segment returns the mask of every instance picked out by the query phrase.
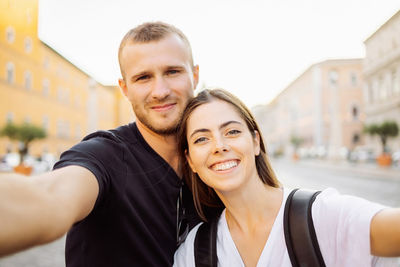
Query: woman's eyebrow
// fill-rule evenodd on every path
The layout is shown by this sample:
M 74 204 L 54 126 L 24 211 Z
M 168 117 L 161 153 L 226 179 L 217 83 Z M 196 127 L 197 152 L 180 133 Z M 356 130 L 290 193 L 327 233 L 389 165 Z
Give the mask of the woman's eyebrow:
M 232 121 L 228 121 L 220 125 L 219 129 L 225 128 L 227 126 L 231 124 L 242 124 L 238 121 L 230 120 Z M 202 128 L 194 130 L 190 136 L 190 138 L 194 135 L 199 132 L 210 132 L 210 130 L 206 128 Z

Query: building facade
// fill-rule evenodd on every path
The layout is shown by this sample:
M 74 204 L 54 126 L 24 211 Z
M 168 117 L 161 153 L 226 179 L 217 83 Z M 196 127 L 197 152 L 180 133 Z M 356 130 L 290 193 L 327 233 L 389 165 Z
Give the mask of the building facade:
M 388 120 L 396 121 L 400 128 L 400 11 L 398 11 L 374 33 L 364 42 L 366 51 L 366 57 L 364 63 L 364 76 L 365 82 L 364 91 L 366 106 L 365 104 L 366 124 L 381 123 Z M 400 150 L 400 137 L 388 139 L 388 146 L 391 151 Z M 367 137 L 369 141 L 378 153 L 381 151 L 381 145 L 378 138 Z
M 8 122 L 21 123 L 26 122 L 41 126 L 46 130 L 48 138 L 33 142 L 30 148 L 30 155 L 40 155 L 44 153 L 51 153 L 58 156 L 62 152 L 81 140 L 84 135 L 99 129 L 109 129 L 128 122 L 134 119 L 129 103 L 122 95 L 117 86 L 104 86 L 96 81 L 38 38 L 38 0 L 26 0 L 16 1 L 6 0 L 0 2 L 0 128 Z M 3 137 L 0 141 L 0 156 L 10 151 L 16 151 L 18 144 Z
M 269 151 L 273 154 L 284 154 L 288 155 L 293 152 L 294 146 L 290 141 L 295 138 L 301 139 L 301 150 L 305 156 L 337 158 L 344 156 L 345 152 L 351 150 L 356 146 L 363 144 L 362 129 L 364 121 L 362 91 L 362 59 L 339 59 L 337 60 L 329 60 L 315 64 L 310 67 L 287 87 L 261 111 L 261 107 L 255 110 L 255 114 L 260 120 L 261 128 L 266 140 Z

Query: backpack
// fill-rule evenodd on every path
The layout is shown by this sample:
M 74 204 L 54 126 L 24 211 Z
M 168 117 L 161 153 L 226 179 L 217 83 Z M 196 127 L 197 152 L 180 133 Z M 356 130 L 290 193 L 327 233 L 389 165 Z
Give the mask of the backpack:
M 283 224 L 284 228 L 285 241 L 292 266 L 297 267 L 326 267 L 321 253 L 313 224 L 311 210 L 313 202 L 320 191 L 311 191 L 295 189 L 289 195 L 286 202 L 284 212 L 284 220 Z M 197 231 L 194 243 L 194 254 L 196 267 L 217 267 L 218 260 L 216 250 L 217 227 L 219 216 L 207 223 L 203 223 Z

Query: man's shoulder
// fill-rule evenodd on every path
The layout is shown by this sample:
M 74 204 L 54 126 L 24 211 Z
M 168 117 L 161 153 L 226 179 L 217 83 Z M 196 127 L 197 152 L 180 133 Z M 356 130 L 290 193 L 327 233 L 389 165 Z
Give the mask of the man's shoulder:
M 120 126 L 117 128 L 109 130 L 99 130 L 88 135 L 83 138 L 82 141 L 83 142 L 90 140 L 97 139 L 103 139 L 112 141 L 118 143 L 136 143 L 138 140 L 136 133 L 136 125 L 135 123 L 131 123 L 131 124 Z

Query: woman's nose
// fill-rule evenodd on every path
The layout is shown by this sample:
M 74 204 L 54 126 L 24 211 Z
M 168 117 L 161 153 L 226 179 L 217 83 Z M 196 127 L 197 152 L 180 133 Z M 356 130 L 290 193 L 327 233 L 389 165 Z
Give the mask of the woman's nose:
M 219 139 L 215 141 L 214 149 L 214 153 L 216 153 L 225 152 L 229 150 L 229 146 L 223 141 L 225 140 Z

